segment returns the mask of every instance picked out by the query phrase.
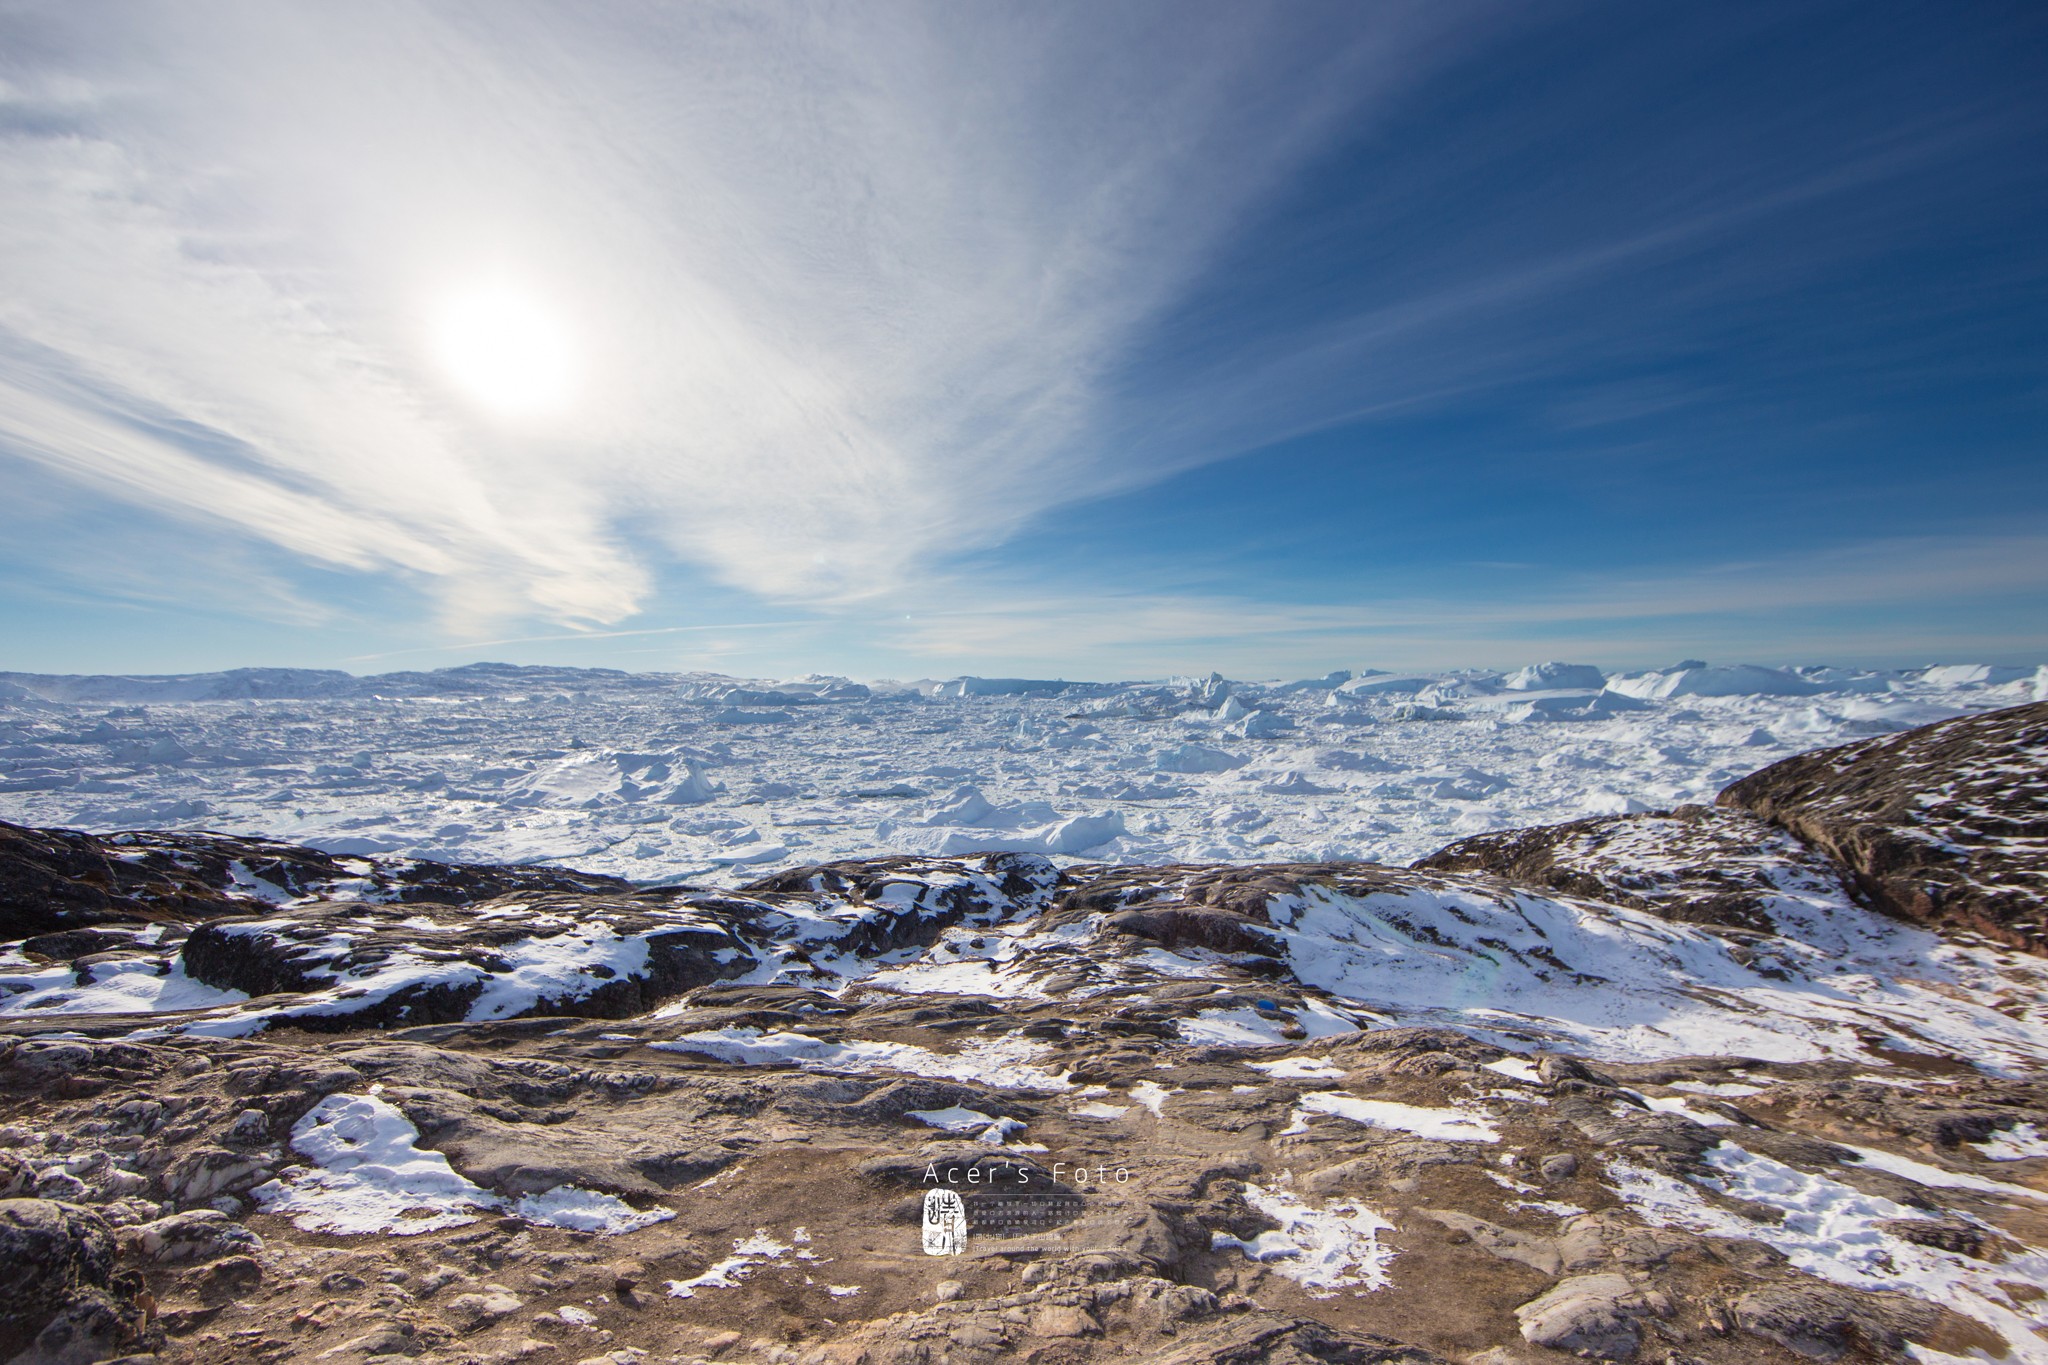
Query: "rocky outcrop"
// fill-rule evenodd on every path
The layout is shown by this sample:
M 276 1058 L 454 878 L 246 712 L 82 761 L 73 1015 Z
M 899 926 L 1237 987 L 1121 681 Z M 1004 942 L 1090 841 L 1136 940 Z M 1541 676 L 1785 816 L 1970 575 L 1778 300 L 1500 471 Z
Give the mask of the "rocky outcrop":
M 1908 1342 L 1933 1340 L 1939 1333 L 1941 1313 L 1930 1305 L 1902 1295 L 1859 1293 L 1824 1284 L 1791 1284 L 1752 1290 L 1733 1302 L 1733 1315 L 1746 1333 L 1782 1347 L 1807 1360 L 1833 1362 L 1856 1357 L 1896 1360 L 1911 1359 Z
M 1475 835 L 1446 846 L 1413 864 L 1420 870 L 1487 873 L 1524 886 L 1641 909 L 1673 921 L 1763 932 L 1776 930 L 1769 910 L 1778 893 L 1816 884 L 1839 886 L 1840 874 L 1825 857 L 1803 847 L 1755 817 L 1740 812 L 1686 804 L 1671 811 L 1591 818 L 1561 824 Z
M 141 1346 L 149 1335 L 145 1312 L 135 1301 L 140 1277 L 116 1273 L 114 1243 L 104 1219 L 89 1209 L 48 1199 L 0 1199 L 0 1317 L 0 1357 L 27 1362 L 103 1360 L 124 1353 L 124 1347 Z
M 829 943 L 834 950 L 872 956 L 931 944 L 945 928 L 967 923 L 991 923 L 1044 907 L 1064 880 L 1049 859 L 1036 854 L 997 852 L 967 858 L 893 857 L 829 863 L 782 872 L 746 885 L 739 894 L 784 906 L 795 904 L 822 912 L 838 925 L 836 931 L 799 930 L 792 936 L 805 942 Z M 762 932 L 777 934 L 773 913 Z
M 1992 1329 L 1909 1291 L 1956 1273 L 1987 1294 L 2036 1274 L 2028 1197 L 1859 1170 L 1869 1158 L 1791 1125 L 1910 1156 L 1931 1180 L 2028 1179 L 1961 1150 L 1931 1151 L 1858 1111 L 1813 1106 L 1853 1068 L 1746 1061 L 1590 1066 L 1553 1055 L 1532 1066 L 1456 1030 L 1407 1028 L 1240 1050 L 1109 1032 L 1117 1001 L 1015 1001 L 1004 1011 L 932 1008 L 921 1031 L 886 994 L 851 1001 L 723 983 L 688 992 L 663 1019 L 464 1023 L 385 1032 L 132 1042 L 0 1038 L 0 1106 L 35 1123 L 0 1126 L 0 1152 L 65 1199 L 0 1203 L 31 1246 L 7 1304 L 23 1345 L 76 1335 L 108 1354 L 153 1346 L 166 1362 L 224 1359 L 228 1323 L 276 1357 L 516 1360 L 549 1343 L 579 1359 L 976 1362 L 1135 1359 L 1197 1363 L 1406 1365 L 1578 1358 L 1744 1365 L 2003 1349 Z M 1727 1152 L 1776 1159 L 1769 1183 L 1842 1219 L 1853 1182 L 1920 1193 L 1923 1204 L 1844 1231 L 1897 1264 L 1905 1293 L 1871 1293 L 1793 1270 L 1771 1243 L 1790 1233 Z M 2038 1083 L 1970 1078 L 1914 1095 L 1921 1109 L 2048 1125 Z M 740 1016 L 761 1040 L 799 1028 L 831 1052 L 810 1065 L 738 1060 L 687 1045 L 690 1038 L 735 1037 Z M 930 1190 L 960 1191 L 970 1213 L 966 1255 L 926 1256 L 917 1249 L 923 1206 Z M 1671 1111 L 1717 1088 L 1746 1092 L 1711 1128 Z M 336 1107 L 383 1118 L 331 1146 L 314 1121 Z M 1664 1180 L 1647 1203 L 1616 1196 L 1643 1183 Z M 1461 1115 L 1490 1131 L 1429 1128 Z M 1981 1234 L 1972 1248 L 1944 1237 L 1959 1226 Z M 1316 1095 L 1382 1106 L 1351 1112 Z M 1699 1212 L 1660 1224 L 1689 1198 Z
M 1795 834 L 1839 863 L 1869 906 L 1938 929 L 1968 931 L 2035 953 L 2048 953 L 2048 702 L 1950 720 L 1893 736 L 1795 756 L 1741 780 L 1722 791 L 1718 804 L 1747 810 Z
M 465 907 L 320 902 L 266 918 L 211 920 L 193 930 L 180 950 L 181 967 L 196 981 L 254 996 L 297 995 L 306 999 L 273 1012 L 297 1027 L 324 1031 L 567 1013 L 587 1017 L 629 1017 L 691 988 L 739 974 L 755 963 L 753 951 L 729 929 L 699 914 L 619 897 L 528 895 Z
M 132 832 L 98 835 L 63 829 L 34 829 L 0 822 L 0 940 L 29 938 L 115 922 L 183 922 L 250 913 L 284 901 L 336 893 L 362 900 L 462 904 L 518 893 L 626 891 L 629 887 L 619 879 L 552 868 L 441 864 L 423 860 L 340 857 L 274 840 L 206 833 Z M 60 945 L 46 950 L 53 956 L 77 957 Z
M 1689 808 L 1468 838 L 1408 869 L 1353 862 L 1067 867 L 1024 853 L 840 861 L 776 874 L 735 890 L 630 887 L 573 873 L 407 867 L 223 838 L 17 831 L 15 868 L 80 881 L 81 915 L 7 946 L 0 967 L 0 1360 L 85 1362 L 148 1353 L 162 1365 L 239 1361 L 852 1365 L 1093 1365 L 1532 1365 L 1564 1359 L 1727 1365 L 2043 1357 L 2048 1263 L 2048 970 L 2027 955 L 1929 935 L 1858 906 L 1828 851 L 1742 810 Z M 1911 814 L 1980 789 L 1922 765 Z M 1982 745 L 1944 748 L 1971 773 L 2004 767 Z

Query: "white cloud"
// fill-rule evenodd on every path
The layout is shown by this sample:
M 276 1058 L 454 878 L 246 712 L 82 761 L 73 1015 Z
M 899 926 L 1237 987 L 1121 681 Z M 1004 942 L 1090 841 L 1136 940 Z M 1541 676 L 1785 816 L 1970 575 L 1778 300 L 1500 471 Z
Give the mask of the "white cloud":
M 1341 123 L 1420 76 L 1446 41 L 1442 6 L 1355 11 L 1209 6 L 324 5 L 251 4 L 17 8 L 0 69 L 0 335 L 12 378 L 0 386 L 0 449 L 114 497 L 243 533 L 316 563 L 420 581 L 455 623 L 531 615 L 571 623 L 617 623 L 646 603 L 660 548 L 743 589 L 810 603 L 890 591 L 941 555 L 994 543 L 1052 505 L 1157 475 L 1096 443 L 1113 370 L 1236 225 Z M 433 353 L 436 310 L 482 285 L 508 290 L 558 323 L 575 390 L 554 418 L 474 406 Z

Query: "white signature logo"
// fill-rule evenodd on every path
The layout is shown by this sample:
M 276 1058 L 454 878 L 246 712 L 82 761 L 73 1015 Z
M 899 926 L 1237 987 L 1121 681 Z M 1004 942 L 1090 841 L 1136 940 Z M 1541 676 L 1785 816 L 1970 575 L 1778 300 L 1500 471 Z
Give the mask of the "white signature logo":
M 966 1207 L 961 1194 L 950 1190 L 932 1190 L 925 1193 L 923 1206 L 922 1245 L 925 1255 L 962 1255 L 966 1249 L 968 1232 Z

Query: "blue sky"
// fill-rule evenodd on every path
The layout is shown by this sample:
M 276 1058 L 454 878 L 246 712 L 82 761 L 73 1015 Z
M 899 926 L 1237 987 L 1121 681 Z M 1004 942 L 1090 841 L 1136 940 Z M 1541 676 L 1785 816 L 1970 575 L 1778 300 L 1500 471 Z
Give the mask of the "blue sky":
M 0 17 L 0 608 L 7 669 L 168 672 L 254 664 L 424 668 L 484 658 L 756 673 L 1315 674 L 1336 666 L 1505 665 L 1564 655 L 1622 668 L 1691 655 L 1785 663 L 2048 660 L 2048 14 L 2031 4 L 1769 4 L 556 5 L 10 4 Z

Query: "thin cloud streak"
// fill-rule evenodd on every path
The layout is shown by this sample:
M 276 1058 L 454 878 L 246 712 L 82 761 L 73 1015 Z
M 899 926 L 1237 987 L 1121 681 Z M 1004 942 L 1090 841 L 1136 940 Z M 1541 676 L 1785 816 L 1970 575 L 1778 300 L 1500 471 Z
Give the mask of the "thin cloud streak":
M 1906 138 L 1814 175 L 1779 170 L 1794 177 L 1711 209 L 1669 217 L 1634 232 L 1417 293 L 1411 297 L 1339 316 L 1266 342 L 1257 360 L 1233 353 L 1226 363 L 1185 377 L 1169 400 L 1146 405 L 1147 428 L 1128 436 L 1149 458 L 1119 470 L 1133 490 L 1172 474 L 1268 445 L 1375 418 L 1428 409 L 1563 369 L 1582 356 L 1587 340 L 1542 327 L 1501 327 L 1502 318 L 1593 282 L 1704 247 L 1784 213 L 1922 169 L 1998 127 L 1989 119 L 1963 122 Z
M 1895 614 L 1911 605 L 2048 596 L 2048 536 L 2011 535 L 1963 539 L 1901 538 L 1776 559 L 1733 562 L 1686 574 L 1600 577 L 1511 598 L 1386 601 L 1330 605 L 1160 593 L 1006 595 L 990 586 L 979 609 L 918 611 L 887 631 L 894 648 L 939 667 L 963 659 L 1058 659 L 1081 669 L 1128 658 L 1147 660 L 1154 673 L 1224 665 L 1263 671 L 1292 659 L 1307 669 L 1363 660 L 1409 666 L 1526 662 L 1529 651 L 1566 650 L 1642 662 L 1659 646 L 1689 652 L 1730 633 L 1755 650 L 1777 650 L 1783 658 L 1849 650 L 1864 658 L 1897 655 L 1898 629 L 1873 630 L 1851 621 L 1815 624 L 1809 614 L 1879 608 Z M 1995 635 L 1960 622 L 1946 627 L 1916 627 L 1916 636 L 1993 649 L 2002 656 L 2048 649 L 2048 629 Z M 1717 622 L 1740 619 L 1732 632 Z
M 580 642 L 615 639 L 762 630 L 805 627 L 816 623 L 803 621 L 765 621 L 664 627 L 630 630 L 604 631 L 586 631 L 484 640 L 458 640 L 441 644 L 345 656 L 343 662 L 352 663 L 431 653 L 461 654 L 473 650 L 540 643 Z

